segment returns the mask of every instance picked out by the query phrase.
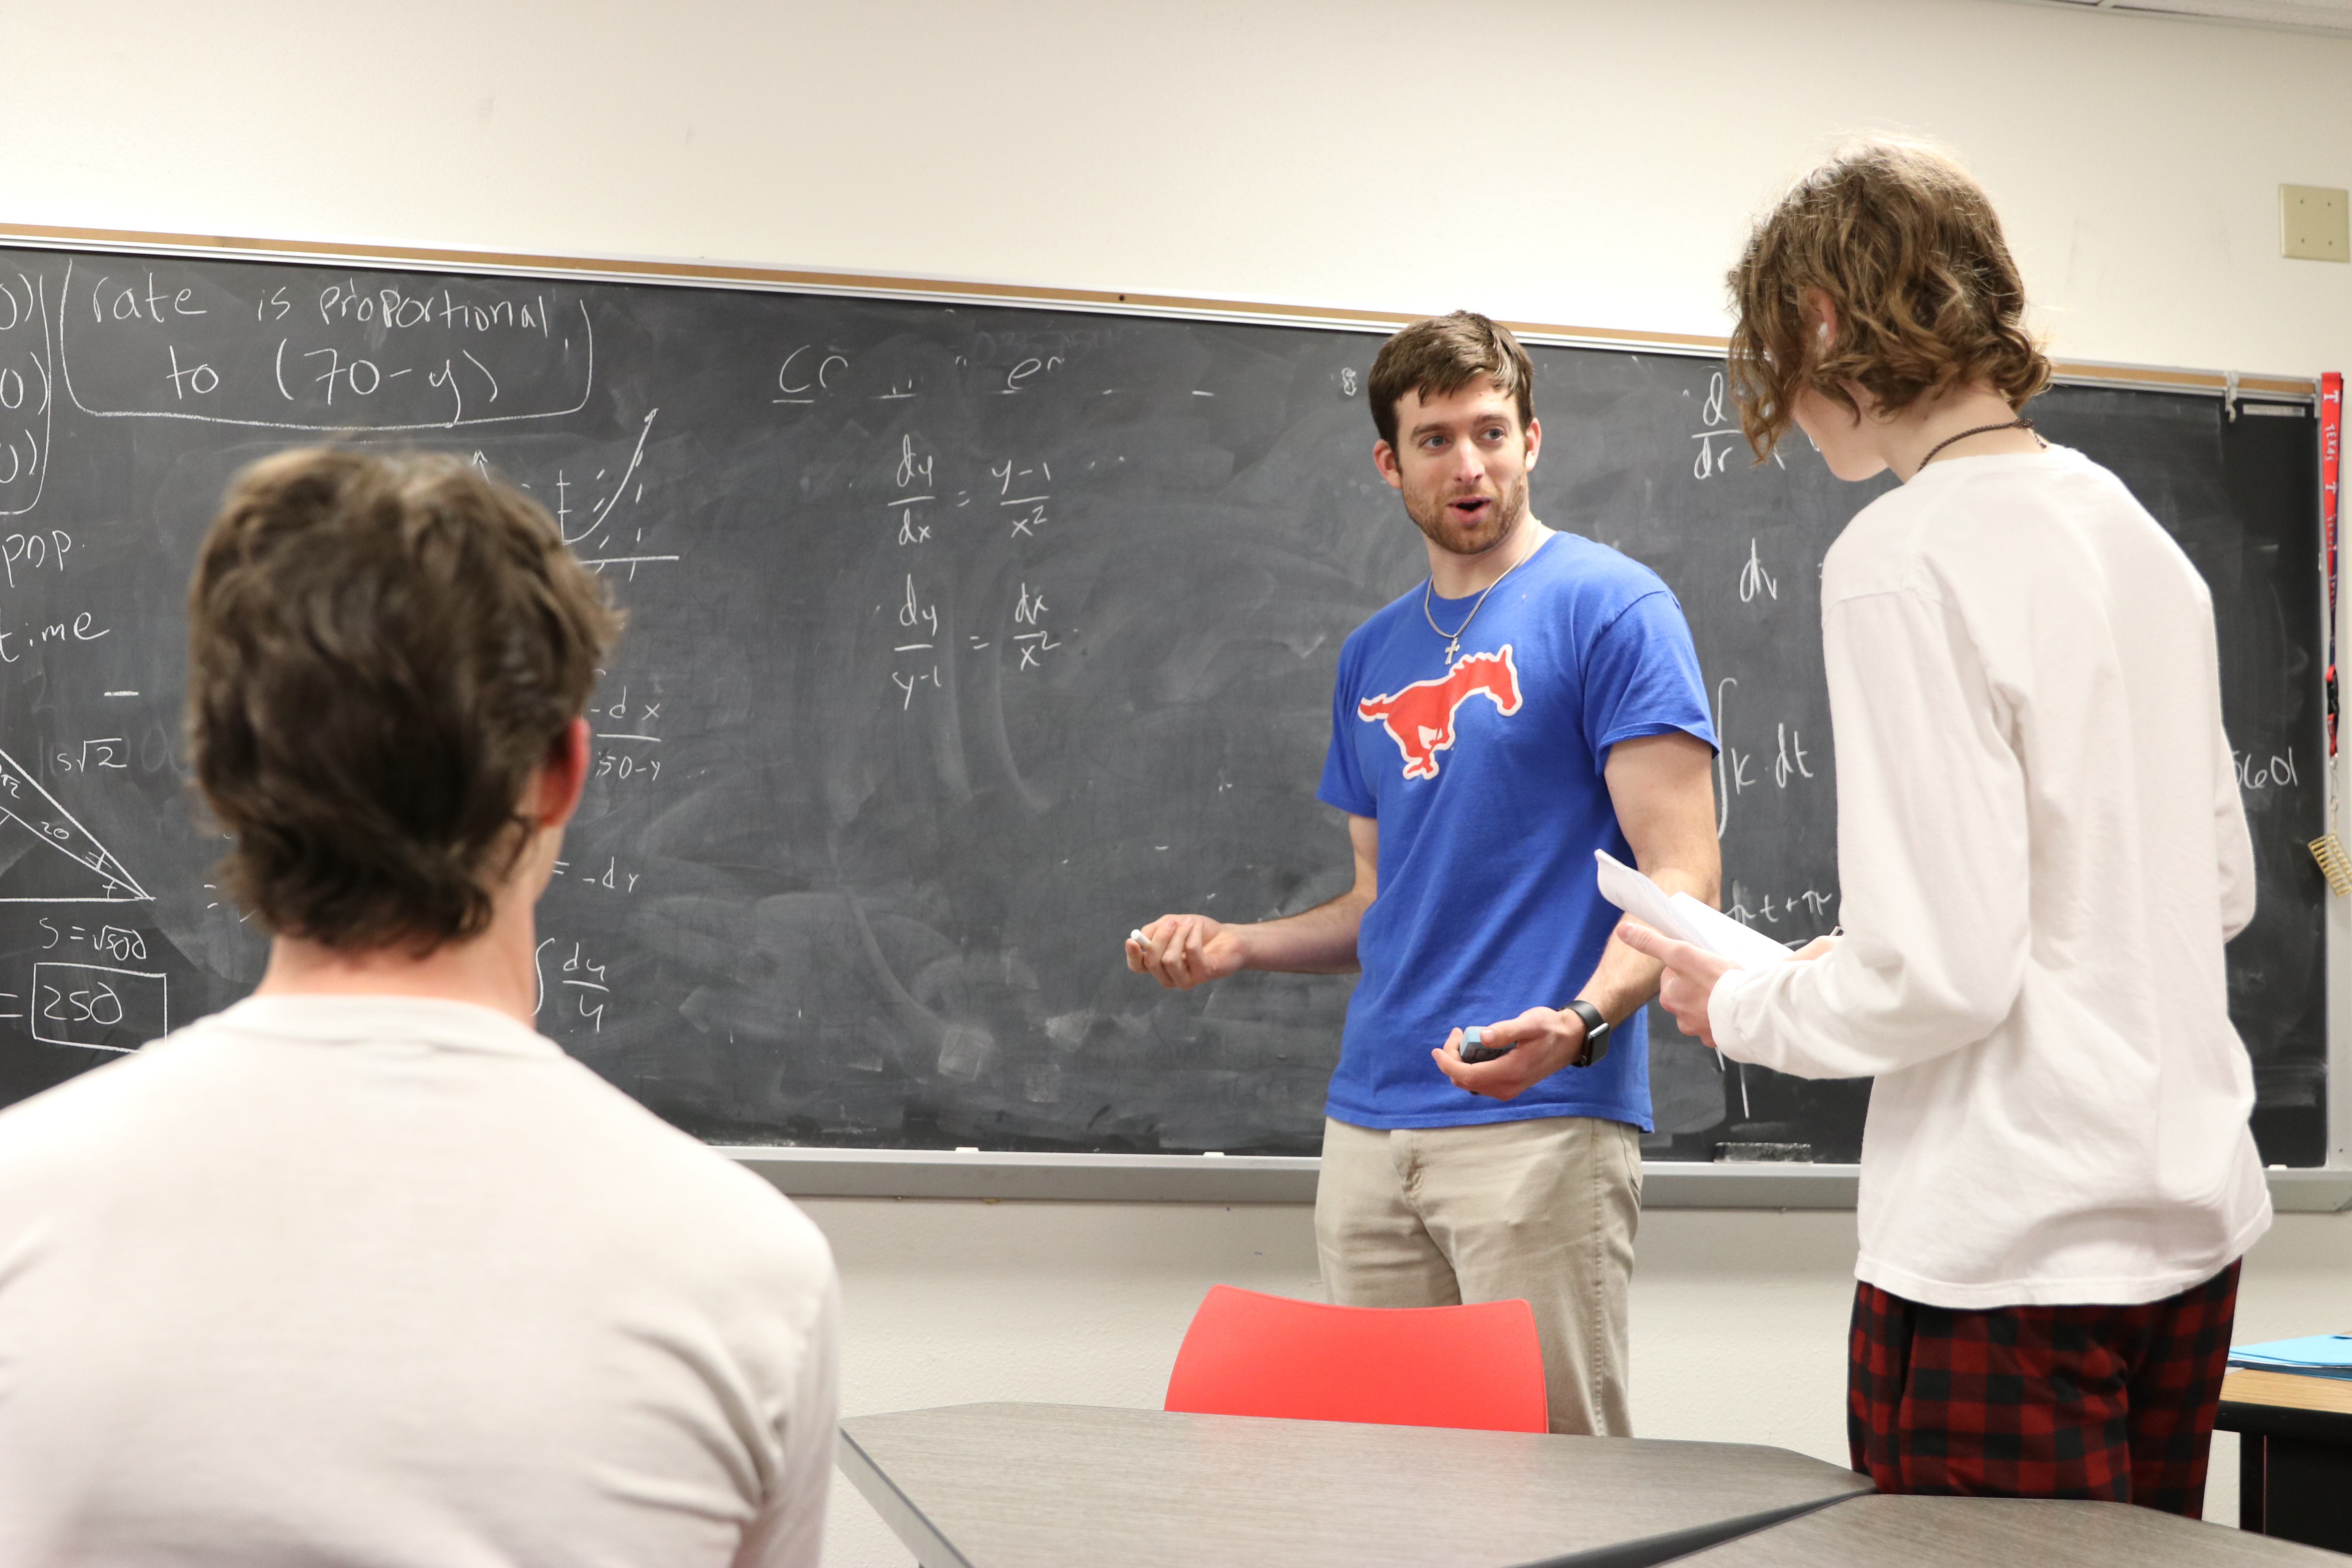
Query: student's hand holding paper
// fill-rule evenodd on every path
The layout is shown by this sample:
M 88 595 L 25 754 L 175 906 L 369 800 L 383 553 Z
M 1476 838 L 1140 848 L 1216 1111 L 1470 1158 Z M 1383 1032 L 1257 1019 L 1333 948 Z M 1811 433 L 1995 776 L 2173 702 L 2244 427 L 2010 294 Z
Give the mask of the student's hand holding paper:
M 1634 950 L 1661 962 L 1665 967 L 1660 982 L 1659 1004 L 1674 1016 L 1682 1031 L 1715 1047 L 1707 1009 L 1713 991 L 1724 974 L 1740 967 L 1727 957 L 1664 934 L 1629 916 L 1617 926 L 1616 938 Z
M 1616 929 L 1617 939 L 1664 964 L 1658 1000 L 1674 1016 L 1683 1031 L 1714 1048 L 1707 1012 L 1714 988 L 1724 973 L 1743 966 L 1722 955 L 1666 935 L 1629 916 Z M 1826 955 L 1840 939 L 1834 934 L 1817 937 L 1788 955 L 1787 962 L 1809 962 Z

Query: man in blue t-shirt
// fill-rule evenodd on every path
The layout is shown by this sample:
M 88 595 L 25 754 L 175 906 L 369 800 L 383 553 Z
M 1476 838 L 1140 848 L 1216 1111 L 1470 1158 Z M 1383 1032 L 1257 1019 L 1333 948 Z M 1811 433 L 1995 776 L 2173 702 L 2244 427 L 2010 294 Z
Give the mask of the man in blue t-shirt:
M 1408 1308 L 1518 1298 L 1532 1304 L 1544 1350 L 1552 1431 L 1630 1436 L 1626 1307 L 1641 1186 L 1638 1135 L 1651 1127 L 1643 1003 L 1655 993 L 1660 966 L 1611 937 L 1618 914 L 1596 891 L 1593 850 L 1632 861 L 1665 888 L 1716 902 L 1719 868 L 1710 773 L 1715 741 L 1696 658 L 1678 604 L 1654 574 L 1608 547 L 1542 526 L 1528 510 L 1528 479 L 1540 447 L 1529 360 L 1509 333 L 1481 315 L 1460 311 L 1412 324 L 1384 344 L 1370 374 L 1376 465 L 1427 541 L 1430 580 L 1367 620 L 1342 648 L 1320 799 L 1348 814 L 1356 867 L 1350 891 L 1303 914 L 1250 925 L 1167 914 L 1129 941 L 1129 967 L 1183 989 L 1245 969 L 1360 973 L 1330 1087 L 1315 1224 L 1325 1285 L 1340 1304 Z

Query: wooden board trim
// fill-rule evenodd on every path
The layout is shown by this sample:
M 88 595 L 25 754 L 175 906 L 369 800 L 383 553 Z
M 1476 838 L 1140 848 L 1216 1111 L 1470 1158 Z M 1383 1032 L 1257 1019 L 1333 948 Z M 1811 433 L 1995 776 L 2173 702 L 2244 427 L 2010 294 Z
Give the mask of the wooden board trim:
M 2225 1373 L 2221 1397 L 2223 1401 L 2258 1405 L 2352 1414 L 2352 1381 L 2284 1372 L 2246 1368 L 2231 1368 Z
M 833 295 L 907 297 L 1008 305 L 1040 305 L 1111 313 L 1276 321 L 1335 328 L 1393 328 L 1420 318 L 1418 313 L 1314 304 L 922 278 L 886 273 L 838 273 L 721 262 L 619 257 L 564 257 L 442 247 L 0 224 L 0 240 L 41 247 L 226 255 L 257 259 L 362 262 L 410 269 L 427 267 L 502 274 L 547 275 L 691 286 L 708 284 Z M 2212 395 L 2315 400 L 2316 378 L 2269 374 L 2235 376 L 2211 370 L 2063 360 L 2053 367 L 2063 382 Z M 1510 321 L 1502 323 L 1528 340 L 1549 344 L 1646 349 L 1708 357 L 1723 353 L 1729 340 L 1713 335 Z

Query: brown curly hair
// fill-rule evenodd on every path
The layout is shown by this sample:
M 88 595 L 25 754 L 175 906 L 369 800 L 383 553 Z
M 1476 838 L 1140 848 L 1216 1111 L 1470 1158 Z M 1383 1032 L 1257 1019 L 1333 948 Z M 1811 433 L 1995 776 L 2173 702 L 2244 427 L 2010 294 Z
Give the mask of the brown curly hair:
M 1882 414 L 1895 414 L 1931 394 L 1972 384 L 1986 384 L 2019 410 L 2051 380 L 2051 364 L 2022 322 L 2026 304 L 2021 280 L 1987 195 L 1953 159 L 1930 146 L 1890 138 L 1850 143 L 1797 183 L 1755 226 L 1727 282 L 1738 321 L 1729 343 L 1727 369 L 1746 438 L 1760 462 L 1788 432 L 1794 399 L 1806 386 L 1857 416 L 1863 412 L 1849 386 L 1861 388 Z M 1805 297 L 1818 288 L 1835 308 L 1835 331 L 1825 343 L 1816 340 Z
M 601 584 L 565 549 L 554 521 L 531 498 L 451 457 L 307 448 L 264 459 L 237 475 L 203 545 L 189 597 L 188 741 L 203 797 L 236 844 L 220 868 L 223 886 L 268 930 L 348 951 L 405 946 L 420 953 L 479 933 L 529 836 L 518 806 L 531 773 L 582 710 L 621 623 Z

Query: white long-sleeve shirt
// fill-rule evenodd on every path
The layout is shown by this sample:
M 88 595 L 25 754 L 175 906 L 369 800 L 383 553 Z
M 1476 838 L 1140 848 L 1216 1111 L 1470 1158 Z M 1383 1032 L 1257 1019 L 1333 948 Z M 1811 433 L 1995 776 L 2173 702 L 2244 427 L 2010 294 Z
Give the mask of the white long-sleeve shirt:
M 541 1568 L 545 1565 L 814 1568 L 835 1445 L 837 1287 L 828 1247 L 810 1221 L 759 1179 L 657 1120 L 517 1021 L 468 1004 L 392 997 L 251 999 L 0 1114 L 0 1563 L 10 1568 Z
M 2150 1301 L 2184 1289 L 2224 1268 L 2268 1227 L 2270 1205 L 2250 1127 L 2251 1064 L 2227 1015 L 2222 944 L 2252 919 L 2252 852 L 2221 708 L 2210 595 L 2187 558 L 2113 475 L 2070 449 L 2039 453 L 1944 458 L 1860 512 L 1828 553 L 1822 574 L 1823 634 L 1836 753 L 1843 940 L 1824 959 L 1732 973 L 1714 992 L 1709 1020 L 1724 1055 L 1807 1078 L 1874 1076 L 1861 1162 L 1859 1279 L 1916 1301 L 1953 1308 Z

